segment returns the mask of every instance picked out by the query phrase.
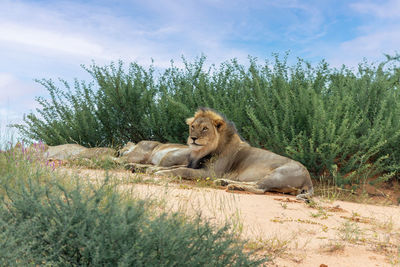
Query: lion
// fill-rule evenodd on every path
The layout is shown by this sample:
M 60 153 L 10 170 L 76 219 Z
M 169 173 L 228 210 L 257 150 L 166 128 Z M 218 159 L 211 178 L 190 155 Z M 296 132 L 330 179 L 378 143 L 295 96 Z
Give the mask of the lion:
M 228 189 L 233 190 L 240 190 L 247 191 L 258 194 L 262 194 L 268 191 L 274 191 L 284 193 L 294 193 L 301 192 L 297 196 L 298 199 L 306 200 L 313 195 L 313 186 L 310 175 L 306 168 L 300 163 L 294 160 L 276 154 L 267 150 L 252 147 L 240 137 L 233 122 L 226 119 L 223 115 L 209 108 L 200 108 L 192 118 L 188 118 L 186 122 L 189 126 L 189 135 L 187 142 L 190 148 L 188 166 L 165 170 L 156 171 L 155 175 L 174 176 L 178 176 L 188 179 L 204 179 L 208 177 L 214 178 L 216 183 L 222 185 L 228 185 Z
M 131 167 L 133 167 L 132 172 L 139 171 L 137 170 L 152 172 L 153 170 L 168 169 L 172 167 L 186 166 L 188 163 L 189 155 L 191 150 L 187 145 L 167 143 L 165 144 L 155 141 L 148 141 L 144 140 L 136 144 L 129 142 L 119 151 L 119 161 L 127 163 Z M 156 166 L 157 168 L 152 168 Z
M 134 168 L 142 170 L 146 170 L 150 167 L 159 167 L 159 169 L 167 169 L 170 167 L 187 166 L 190 150 L 187 145 L 177 144 L 164 144 L 154 141 L 141 141 L 137 144 L 129 142 L 121 149 L 118 152 L 112 148 L 106 147 L 99 147 L 87 148 L 78 144 L 66 144 L 54 146 L 50 146 L 42 144 L 37 148 L 41 154 L 51 161 L 57 160 L 61 160 L 65 161 L 79 159 L 84 159 L 93 160 L 91 159 L 111 160 L 118 164 L 124 165 L 128 164 L 129 169 L 133 165 Z M 19 148 L 22 144 L 17 144 L 15 148 Z M 32 149 L 36 149 L 34 146 Z
M 81 158 L 82 159 L 107 159 L 105 158 L 115 159 L 116 152 L 113 148 L 105 147 L 99 147 L 87 148 L 78 144 L 62 144 L 64 145 L 50 146 L 44 145 L 43 151 L 47 159 L 52 160 L 72 160 Z

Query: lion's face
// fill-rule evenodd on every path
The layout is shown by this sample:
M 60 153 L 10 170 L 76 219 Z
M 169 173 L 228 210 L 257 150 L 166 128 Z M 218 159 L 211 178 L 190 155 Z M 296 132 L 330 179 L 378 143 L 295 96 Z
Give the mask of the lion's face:
M 187 120 L 189 127 L 189 136 L 187 142 L 191 149 L 193 157 L 195 153 L 197 157 L 201 157 L 208 154 L 216 149 L 218 145 L 220 137 L 219 129 L 221 125 L 217 122 L 211 118 L 207 117 L 200 116 L 200 117 L 191 118 Z
M 218 144 L 218 139 L 219 135 L 217 131 L 209 118 L 200 117 L 194 120 L 189 126 L 189 136 L 187 142 L 191 149 L 195 151 L 203 149 L 206 147 L 215 147 L 216 144 Z

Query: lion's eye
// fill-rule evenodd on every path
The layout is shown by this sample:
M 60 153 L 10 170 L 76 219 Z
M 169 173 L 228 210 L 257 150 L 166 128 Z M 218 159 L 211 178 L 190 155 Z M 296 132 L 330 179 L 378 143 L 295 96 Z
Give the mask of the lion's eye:
M 194 126 L 192 124 L 191 129 L 194 130 Z
M 203 127 L 202 131 L 204 132 L 208 130 L 208 128 L 207 127 Z

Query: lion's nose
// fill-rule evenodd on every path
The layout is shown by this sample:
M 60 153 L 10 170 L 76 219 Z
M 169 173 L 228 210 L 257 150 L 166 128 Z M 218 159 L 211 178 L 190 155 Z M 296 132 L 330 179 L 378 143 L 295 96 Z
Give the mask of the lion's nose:
M 193 141 L 194 142 L 199 138 L 192 136 L 191 138 Z

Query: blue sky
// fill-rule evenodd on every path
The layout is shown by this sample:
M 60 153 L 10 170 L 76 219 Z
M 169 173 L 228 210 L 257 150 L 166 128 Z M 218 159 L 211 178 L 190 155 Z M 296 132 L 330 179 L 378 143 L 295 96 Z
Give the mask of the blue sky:
M 190 60 L 203 53 L 208 57 L 207 63 L 217 63 L 237 57 L 241 63 L 246 63 L 248 55 L 255 56 L 262 60 L 269 58 L 273 52 L 282 53 L 290 51 L 291 58 L 301 57 L 313 63 L 325 58 L 332 66 L 346 65 L 354 67 L 365 58 L 370 62 L 384 60 L 383 53 L 392 54 L 400 51 L 400 0 L 376 1 L 305 1 L 287 0 L 279 1 L 257 0 L 151 1 L 107 1 L 103 0 L 93 1 L 0 0 L 0 135 L 5 132 L 5 124 L 21 121 L 23 114 L 36 108 L 35 96 L 47 96 L 47 91 L 33 80 L 37 78 L 61 78 L 71 81 L 75 78 L 89 79 L 79 64 L 90 64 L 92 60 L 101 65 L 120 59 L 126 62 L 134 61 L 147 66 L 153 58 L 156 66 L 162 68 L 169 66 L 171 58 L 179 65 L 181 55 Z

